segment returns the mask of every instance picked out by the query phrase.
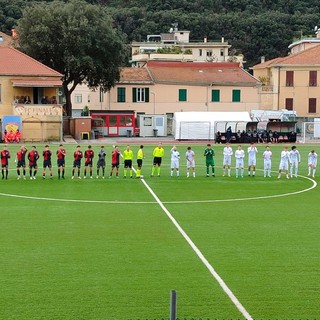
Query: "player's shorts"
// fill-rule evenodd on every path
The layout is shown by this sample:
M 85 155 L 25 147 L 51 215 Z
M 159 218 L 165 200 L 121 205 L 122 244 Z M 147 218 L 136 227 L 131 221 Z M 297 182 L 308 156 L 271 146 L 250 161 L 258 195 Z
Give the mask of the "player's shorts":
M 6 164 L 2 164 L 2 168 L 7 168 L 8 167 L 8 163 Z
M 26 165 L 25 161 L 18 161 L 17 164 L 17 168 L 23 167 L 27 166 Z
M 98 160 L 97 165 L 98 168 L 103 167 L 105 167 L 105 160 Z
M 187 168 L 195 168 L 195 160 L 191 160 L 193 161 L 187 161 Z
M 63 159 L 58 159 L 57 162 L 57 166 L 60 167 L 64 167 L 65 165 L 65 160 Z
M 207 168 L 209 166 L 214 166 L 214 160 L 212 159 L 210 160 L 206 160 L 206 164 Z
M 124 160 L 124 168 L 132 168 L 132 160 Z
M 76 168 L 76 167 L 79 168 L 81 167 L 81 161 L 79 160 L 75 160 L 73 163 L 73 167 Z
M 119 168 L 119 162 L 115 163 L 112 163 L 112 166 L 111 164 L 112 168 Z
M 37 163 L 31 162 L 29 162 L 29 168 L 31 169 L 32 168 L 37 169 Z
M 256 158 L 249 158 L 248 161 L 248 166 L 256 166 Z
M 43 163 L 43 168 L 47 168 L 45 167 L 51 168 L 52 167 L 51 160 L 44 160 Z
M 137 159 L 137 165 L 138 167 L 142 167 L 143 160 L 141 159 Z
M 237 159 L 236 162 L 236 168 L 243 168 L 244 166 L 244 159 Z
M 171 168 L 173 168 L 178 169 L 179 167 L 179 160 L 177 159 L 173 159 L 175 160 L 171 160 Z
M 223 161 L 223 165 L 226 166 L 231 166 L 231 160 L 232 160 L 231 156 L 224 156 Z
M 163 157 L 154 157 L 153 161 L 153 165 L 156 165 L 161 166 L 162 158 Z
M 298 167 L 299 162 L 297 161 L 293 161 L 289 164 L 293 167 Z
M 279 170 L 288 170 L 289 164 L 288 166 L 288 161 L 283 161 L 285 162 L 281 161 L 279 166 Z
M 308 166 L 316 167 L 317 165 L 317 161 L 309 161 Z
M 92 167 L 93 163 L 92 165 L 92 160 L 88 161 L 86 161 L 85 163 L 85 167 L 86 166 Z

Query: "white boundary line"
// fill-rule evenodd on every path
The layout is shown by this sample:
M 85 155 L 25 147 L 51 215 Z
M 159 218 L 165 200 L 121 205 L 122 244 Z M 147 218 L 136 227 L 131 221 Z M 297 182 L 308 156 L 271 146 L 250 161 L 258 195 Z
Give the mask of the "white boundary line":
M 254 320 L 251 316 L 243 306 L 224 281 L 214 269 L 198 248 L 191 239 L 164 205 L 144 179 L 142 181 L 145 186 L 156 201 L 181 234 L 191 247 L 196 254 L 207 268 L 213 277 L 214 277 L 221 287 L 231 300 L 244 317 L 248 320 Z
M 265 196 L 261 196 L 242 198 L 218 199 L 204 200 L 196 200 L 174 201 L 163 201 L 162 204 L 187 204 L 206 203 L 210 203 L 231 202 L 236 201 L 259 200 L 273 198 L 284 197 L 303 193 L 309 191 L 313 189 L 317 186 L 317 182 L 309 177 L 300 176 L 300 177 L 311 181 L 313 184 L 312 186 L 306 189 L 301 190 L 288 193 Z M 14 198 L 18 198 L 34 200 L 55 201 L 64 202 L 87 203 L 93 203 L 116 204 L 149 204 L 156 203 L 156 201 L 132 201 L 102 200 L 72 199 L 58 198 L 40 197 L 36 197 L 24 195 L 11 194 L 7 193 L 1 193 L 0 191 L 0 196 L 10 197 Z M 144 178 L 139 180 L 144 181 Z

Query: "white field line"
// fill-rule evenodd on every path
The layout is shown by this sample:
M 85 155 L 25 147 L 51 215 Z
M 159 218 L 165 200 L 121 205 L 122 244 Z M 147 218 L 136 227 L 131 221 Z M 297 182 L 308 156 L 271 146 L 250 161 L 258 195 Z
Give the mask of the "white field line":
M 257 200 L 273 198 L 283 197 L 295 195 L 307 192 L 313 189 L 317 186 L 317 182 L 311 178 L 303 176 L 298 176 L 300 177 L 312 181 L 312 186 L 308 188 L 288 193 L 263 196 L 251 197 L 241 198 L 219 199 L 195 200 L 173 201 L 163 201 L 162 204 L 185 204 L 208 203 L 214 203 L 229 202 L 238 201 Z M 94 203 L 117 204 L 149 204 L 156 203 L 156 201 L 132 201 L 110 200 L 99 200 L 79 199 L 75 199 L 55 198 L 32 196 L 13 194 L 6 193 L 0 192 L 0 196 L 25 199 L 36 200 L 52 201 L 65 202 L 88 203 Z M 133 168 L 134 172 L 136 170 Z
M 176 220 L 167 209 L 143 178 L 141 180 L 150 193 L 178 230 L 191 247 L 196 254 L 207 268 L 213 277 L 214 277 L 221 287 L 231 300 L 244 317 L 245 319 L 249 320 L 253 320 L 253 319 L 246 309 L 243 306 L 224 281 L 214 269 L 198 248 L 191 239 L 182 228 Z

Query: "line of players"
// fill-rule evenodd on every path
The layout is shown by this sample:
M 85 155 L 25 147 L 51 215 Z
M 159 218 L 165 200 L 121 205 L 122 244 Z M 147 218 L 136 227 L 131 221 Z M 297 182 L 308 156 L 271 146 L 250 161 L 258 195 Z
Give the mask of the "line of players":
M 30 179 L 36 179 L 38 168 L 37 162 L 40 157 L 35 145 L 29 152 L 25 146 L 21 146 L 15 158 L 18 181 L 22 177 L 26 180 L 26 156 L 29 161 L 29 173 Z M 286 145 L 281 153 L 278 175 L 279 179 L 284 171 L 289 180 L 289 169 L 290 171 L 290 177 L 298 177 L 298 168 L 301 161 L 300 154 L 296 146 L 291 146 L 291 152 Z M 85 160 L 84 173 L 84 178 L 86 178 L 88 173 L 90 178 L 93 179 L 93 159 L 95 154 L 90 144 L 83 154 L 82 150 L 79 144 L 73 154 L 74 158 L 72 170 L 72 180 L 76 174 L 81 180 L 80 171 L 83 156 Z M 128 171 L 131 179 L 133 176 L 132 164 L 134 155 L 128 144 L 122 155 L 120 151 L 117 146 L 113 146 L 111 168 L 109 178 L 111 178 L 115 169 L 115 176 L 119 178 L 119 171 L 120 158 L 121 154 L 124 161 L 124 176 L 126 179 Z M 258 150 L 253 142 L 247 149 L 248 157 L 248 175 L 254 177 L 256 172 L 256 157 Z M 58 172 L 58 179 L 65 179 L 65 161 L 66 151 L 61 143 L 56 151 Z M 227 175 L 231 177 L 231 165 L 233 150 L 228 142 L 223 150 L 223 176 Z M 236 161 L 236 167 L 235 169 L 236 177 L 243 177 L 244 173 L 244 163 L 245 153 L 240 144 L 234 154 Z M 160 142 L 153 152 L 153 165 L 151 175 L 153 177 L 156 169 L 159 177 L 161 164 L 164 154 L 164 150 Z M 42 178 L 46 179 L 46 169 L 48 168 L 51 180 L 53 176 L 51 162 L 52 152 L 47 144 L 42 152 L 43 158 L 43 165 Z M 206 176 L 209 177 L 209 169 L 212 168 L 212 176 L 215 178 L 214 151 L 209 143 L 204 152 L 206 159 Z M 6 144 L 0 154 L 2 169 L 2 179 L 8 179 L 8 167 L 10 155 Z M 264 177 L 271 177 L 271 169 L 272 153 L 269 146 L 266 146 L 262 156 L 264 160 Z M 190 177 L 190 170 L 195 178 L 195 152 L 188 146 L 185 156 L 187 163 L 187 177 Z M 170 151 L 171 157 L 171 177 L 176 170 L 176 175 L 179 176 L 179 168 L 180 154 L 175 145 Z M 317 153 L 312 149 L 308 155 L 308 176 L 315 177 L 317 162 Z M 97 178 L 99 178 L 100 168 L 104 179 L 106 163 L 105 161 L 106 153 L 102 145 L 98 154 L 97 169 Z M 142 163 L 144 158 L 143 145 L 141 145 L 137 153 L 137 163 L 136 178 L 144 177 L 141 175 Z
M 30 180 L 35 180 L 38 172 L 38 162 L 40 155 L 37 150 L 36 146 L 32 146 L 30 152 L 25 146 L 21 146 L 15 157 L 17 176 L 18 181 L 22 178 L 26 180 L 27 167 L 26 166 L 26 157 L 29 162 L 28 164 Z M 93 160 L 95 153 L 90 144 L 83 153 L 79 144 L 73 154 L 72 179 L 77 175 L 78 179 L 81 179 L 80 173 L 82 157 L 85 159 L 84 172 L 84 178 L 87 179 L 87 173 L 92 180 L 93 176 Z M 53 153 L 47 144 L 42 152 L 43 160 L 42 178 L 45 179 L 47 170 L 48 168 L 50 179 L 53 179 L 52 164 L 52 160 L 51 160 Z M 58 174 L 58 179 L 65 179 L 65 163 L 66 151 L 62 144 L 60 144 L 58 150 L 56 151 Z M 6 144 L 0 153 L 2 170 L 2 179 L 8 179 L 8 173 L 9 161 L 11 155 Z M 105 179 L 106 153 L 102 145 L 98 154 L 96 177 L 99 178 L 101 169 L 102 178 Z M 124 172 L 124 177 L 128 176 L 126 171 L 130 171 L 130 176 L 132 179 L 133 171 L 132 166 L 133 152 L 128 145 L 126 149 L 123 153 L 125 171 Z M 116 170 L 116 176 L 119 177 L 119 168 L 121 152 L 117 146 L 113 146 L 111 170 L 109 177 L 112 177 L 114 169 Z M 138 179 L 141 175 L 141 169 L 144 156 L 143 149 L 143 145 L 141 145 L 137 155 L 137 165 L 136 176 Z
M 292 146 L 290 152 L 286 145 L 280 155 L 280 162 L 278 172 L 278 179 L 280 179 L 284 171 L 287 179 L 295 177 L 298 177 L 298 170 L 301 159 L 300 153 L 296 146 Z M 256 171 L 256 163 L 258 151 L 253 141 L 247 149 L 248 157 L 248 176 L 252 176 L 255 177 Z M 236 178 L 240 177 L 243 178 L 244 174 L 244 166 L 245 152 L 240 144 L 234 154 L 235 160 L 236 160 L 235 173 Z M 227 143 L 223 150 L 223 176 L 231 176 L 231 166 L 233 151 L 229 143 Z M 212 171 L 212 176 L 215 177 L 215 168 L 214 159 L 215 153 L 210 144 L 208 143 L 203 155 L 206 157 L 206 176 L 209 177 L 210 167 Z M 269 146 L 266 146 L 262 155 L 264 162 L 264 177 L 271 177 L 272 153 Z M 313 150 L 311 150 L 308 155 L 308 176 L 315 177 L 317 162 L 317 153 Z M 175 146 L 171 150 L 171 177 L 175 169 L 176 175 L 179 176 L 179 163 L 180 155 Z M 195 168 L 194 153 L 189 146 L 186 154 L 187 164 L 187 177 L 189 177 L 189 170 L 191 166 L 193 170 L 193 175 L 195 178 Z

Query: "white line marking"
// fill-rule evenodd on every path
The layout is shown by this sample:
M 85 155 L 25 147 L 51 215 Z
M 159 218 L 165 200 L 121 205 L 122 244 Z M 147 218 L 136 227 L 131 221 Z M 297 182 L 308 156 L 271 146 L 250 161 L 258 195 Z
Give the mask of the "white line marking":
M 251 316 L 236 297 L 223 280 L 204 256 L 202 253 L 194 243 L 171 214 L 143 178 L 141 180 L 150 193 L 175 226 L 191 247 L 197 255 L 207 268 L 212 275 L 216 280 L 224 291 L 244 317 L 248 320 L 254 320 Z
M 199 200 L 172 201 L 163 201 L 162 204 L 185 204 L 208 203 L 213 203 L 230 202 L 237 201 L 258 200 L 265 199 L 282 197 L 294 195 L 302 193 L 307 192 L 313 189 L 317 186 L 317 182 L 309 177 L 299 176 L 305 179 L 309 180 L 314 184 L 310 187 L 299 191 L 295 191 L 290 193 L 279 194 L 266 196 L 262 196 L 242 198 L 219 199 Z M 63 202 L 91 203 L 117 204 L 149 204 L 158 203 L 155 201 L 138 201 L 104 200 L 98 200 L 76 199 L 53 198 L 45 197 L 36 197 L 24 195 L 11 194 L 7 193 L 0 193 L 0 197 L 1 196 L 26 199 L 35 200 L 56 201 Z

